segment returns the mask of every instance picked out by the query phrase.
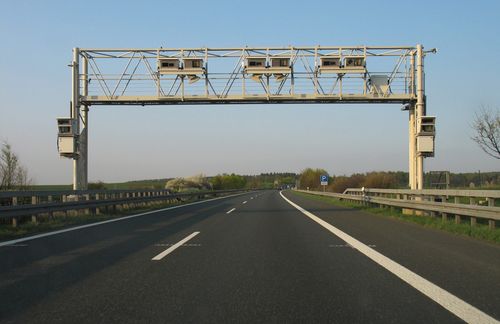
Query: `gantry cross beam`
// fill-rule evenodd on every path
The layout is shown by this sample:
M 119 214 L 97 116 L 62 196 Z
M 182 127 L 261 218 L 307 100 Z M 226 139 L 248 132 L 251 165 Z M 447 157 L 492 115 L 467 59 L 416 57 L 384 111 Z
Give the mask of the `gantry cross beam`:
M 61 155 L 74 159 L 74 189 L 83 189 L 87 188 L 87 132 L 89 107 L 104 105 L 242 104 L 341 103 L 386 103 L 405 104 L 410 113 L 410 188 L 417 189 L 423 187 L 423 157 L 430 154 L 418 151 L 419 121 L 425 114 L 425 96 L 423 86 L 423 46 L 347 46 L 275 47 L 211 48 L 89 49 L 73 49 L 71 118 L 60 119 L 59 148 Z

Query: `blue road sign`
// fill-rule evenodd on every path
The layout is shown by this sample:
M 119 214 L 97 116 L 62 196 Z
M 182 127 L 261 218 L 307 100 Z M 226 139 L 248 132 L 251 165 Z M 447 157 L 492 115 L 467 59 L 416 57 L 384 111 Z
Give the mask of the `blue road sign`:
M 320 178 L 321 185 L 325 186 L 328 185 L 328 175 L 321 175 Z

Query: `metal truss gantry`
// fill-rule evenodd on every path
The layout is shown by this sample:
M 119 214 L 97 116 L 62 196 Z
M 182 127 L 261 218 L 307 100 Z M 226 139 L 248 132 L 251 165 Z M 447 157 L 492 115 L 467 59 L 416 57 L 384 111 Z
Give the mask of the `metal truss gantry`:
M 419 151 L 417 143 L 420 133 L 418 123 L 426 113 L 424 81 L 424 51 L 422 45 L 410 46 L 341 46 L 284 47 L 202 48 L 107 49 L 73 49 L 72 76 L 71 119 L 74 123 L 70 134 L 74 137 L 74 152 L 60 155 L 74 159 L 73 189 L 86 189 L 88 184 L 88 114 L 90 106 L 109 105 L 234 104 L 327 103 L 386 103 L 403 104 L 409 112 L 409 185 L 412 189 L 423 189 L 423 158 L 432 154 Z

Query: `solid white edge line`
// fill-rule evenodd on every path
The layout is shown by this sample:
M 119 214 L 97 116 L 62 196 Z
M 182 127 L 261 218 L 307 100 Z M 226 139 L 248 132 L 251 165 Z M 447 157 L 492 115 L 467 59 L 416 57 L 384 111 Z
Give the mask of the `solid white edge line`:
M 228 214 L 229 214 L 235 210 L 236 210 L 236 208 L 232 208 L 232 209 L 225 213 Z
M 196 202 L 187 204 L 180 205 L 146 212 L 112 219 L 83 225 L 60 230 L 44 233 L 27 237 L 12 240 L 8 241 L 0 242 L 0 247 L 14 244 L 27 241 L 50 236 L 68 232 L 82 229 L 95 226 L 129 219 L 146 215 L 175 209 L 194 205 L 208 202 L 247 194 L 247 192 L 243 193 L 227 196 L 215 198 Z
M 317 223 L 375 262 L 401 279 L 449 311 L 456 316 L 468 323 L 500 323 L 492 317 L 431 282 L 392 260 L 349 235 L 325 221 L 286 198 L 280 191 L 280 194 L 284 200 Z
M 164 251 L 157 255 L 150 260 L 154 261 L 158 261 L 160 260 L 172 252 L 176 249 L 184 244 L 200 233 L 201 232 L 193 232 L 193 233 L 183 239 L 177 243 L 173 245 Z

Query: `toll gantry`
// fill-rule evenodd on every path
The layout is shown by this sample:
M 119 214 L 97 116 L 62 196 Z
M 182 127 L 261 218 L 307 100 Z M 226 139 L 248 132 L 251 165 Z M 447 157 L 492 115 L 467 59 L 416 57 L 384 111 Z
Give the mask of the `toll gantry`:
M 409 186 L 413 189 L 423 189 L 423 157 L 434 156 L 435 117 L 426 115 L 424 80 L 424 56 L 431 51 L 424 51 L 421 45 L 411 46 L 351 46 L 196 48 L 112 49 L 73 49 L 72 74 L 72 92 L 69 118 L 58 118 L 59 137 L 58 146 L 60 155 L 74 160 L 73 189 L 83 189 L 87 187 L 88 116 L 89 108 L 104 105 L 182 105 L 207 104 L 354 103 L 390 103 L 403 105 L 403 109 L 409 111 Z

